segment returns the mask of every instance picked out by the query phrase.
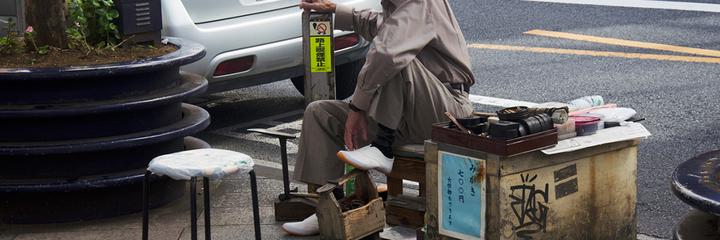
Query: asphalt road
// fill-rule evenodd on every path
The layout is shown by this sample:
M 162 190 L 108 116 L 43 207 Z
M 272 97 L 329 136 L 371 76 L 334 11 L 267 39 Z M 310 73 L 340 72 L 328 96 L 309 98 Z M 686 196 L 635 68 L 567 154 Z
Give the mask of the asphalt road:
M 670 177 L 677 164 L 698 154 L 718 148 L 720 144 L 718 136 L 720 107 L 719 63 L 659 60 L 655 58 L 641 59 L 631 53 L 698 57 L 692 54 L 530 35 L 524 32 L 535 29 L 698 48 L 720 50 L 720 13 L 654 9 L 578 5 L 510 0 L 464 0 L 451 2 L 469 44 L 492 44 L 504 48 L 500 50 L 477 47 L 470 50 L 474 72 L 479 82 L 470 90 L 472 94 L 537 102 L 564 101 L 587 95 L 602 95 L 606 101 L 633 108 L 649 120 L 643 123 L 654 134 L 642 143 L 639 151 L 637 216 L 639 233 L 665 238 L 669 238 L 676 223 L 690 208 L 674 197 L 670 190 Z M 279 163 L 278 147 L 274 140 L 250 134 L 243 130 L 249 127 L 276 127 L 295 133 L 299 131 L 298 112 L 303 106 L 302 96 L 295 92 L 289 81 L 275 83 L 216 95 L 200 101 L 213 115 L 213 125 L 200 136 L 217 147 L 240 150 L 269 163 Z M 575 51 L 570 54 L 559 54 L 558 49 L 586 50 L 619 53 L 614 57 L 592 56 Z M 549 53 L 539 53 L 512 47 L 516 46 L 550 48 Z M 289 145 L 291 162 L 294 157 L 297 141 Z M 702 3 L 715 2 L 710 0 L 698 0 Z

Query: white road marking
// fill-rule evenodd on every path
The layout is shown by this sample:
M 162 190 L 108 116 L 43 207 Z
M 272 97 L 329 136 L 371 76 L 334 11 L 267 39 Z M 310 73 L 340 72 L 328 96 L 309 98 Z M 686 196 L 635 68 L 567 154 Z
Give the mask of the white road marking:
M 537 105 L 537 103 L 508 99 L 499 98 L 493 97 L 470 94 L 469 97 L 471 102 L 477 104 L 490 106 L 503 107 L 524 106 L 531 107 Z
M 524 0 L 526 1 L 539 2 L 558 3 L 573 4 L 592 5 L 603 6 L 620 7 L 643 8 L 655 9 L 676 10 L 688 11 L 711 12 L 720 13 L 720 4 L 699 3 L 687 2 L 657 1 L 651 0 Z

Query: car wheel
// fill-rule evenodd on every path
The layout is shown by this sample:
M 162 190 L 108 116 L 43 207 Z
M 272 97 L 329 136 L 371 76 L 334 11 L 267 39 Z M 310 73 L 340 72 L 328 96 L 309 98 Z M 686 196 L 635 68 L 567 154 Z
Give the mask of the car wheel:
M 345 99 L 349 97 L 353 94 L 355 87 L 358 75 L 365 61 L 364 59 L 344 64 L 336 67 L 336 91 L 337 99 Z M 293 84 L 300 94 L 304 94 L 304 75 L 299 77 L 291 78 Z

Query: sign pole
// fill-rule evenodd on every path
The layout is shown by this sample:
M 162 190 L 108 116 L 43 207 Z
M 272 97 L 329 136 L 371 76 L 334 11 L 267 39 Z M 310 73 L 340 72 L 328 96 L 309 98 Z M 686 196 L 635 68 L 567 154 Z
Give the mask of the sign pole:
M 302 16 L 303 44 L 303 51 L 305 70 L 305 79 L 304 92 L 306 105 L 315 100 L 336 99 L 335 79 L 334 38 L 333 28 L 334 30 L 333 14 L 329 13 L 311 12 L 305 11 Z
M 306 106 L 312 102 L 317 100 L 336 99 L 336 92 L 334 46 L 334 19 L 332 13 L 309 12 L 305 11 L 302 16 L 303 26 L 303 49 L 305 69 L 305 78 L 304 93 Z M 346 194 L 354 192 L 354 179 L 345 184 L 345 190 Z M 353 170 L 352 166 L 346 164 L 345 171 L 347 173 Z

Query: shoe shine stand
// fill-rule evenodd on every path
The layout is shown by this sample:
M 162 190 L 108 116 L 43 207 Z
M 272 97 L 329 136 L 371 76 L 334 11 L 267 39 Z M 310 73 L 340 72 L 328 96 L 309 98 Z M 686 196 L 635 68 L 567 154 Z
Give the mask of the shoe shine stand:
M 316 100 L 335 99 L 335 68 L 333 32 L 333 13 L 304 12 L 302 16 L 303 46 L 303 51 L 305 70 L 305 77 L 304 92 L 306 105 Z M 251 132 L 255 132 L 278 138 L 280 142 L 281 149 L 283 181 L 283 191 L 274 204 L 276 221 L 300 221 L 308 217 L 316 212 L 318 194 L 309 193 L 299 193 L 297 188 L 291 190 L 290 186 L 286 143 L 288 139 L 295 139 L 296 135 L 263 129 L 247 129 Z
M 317 190 L 319 197 L 317 212 L 318 221 L 320 226 L 320 237 L 323 239 L 346 239 L 350 240 L 361 239 L 379 239 L 379 232 L 382 231 L 385 225 L 385 209 L 383 201 L 379 196 L 375 185 L 370 178 L 367 171 L 363 171 L 356 169 L 336 180 L 331 181 L 327 184 Z M 351 195 L 347 196 L 343 199 L 336 199 L 333 193 L 334 189 L 341 187 L 349 181 L 354 179 L 355 191 Z

